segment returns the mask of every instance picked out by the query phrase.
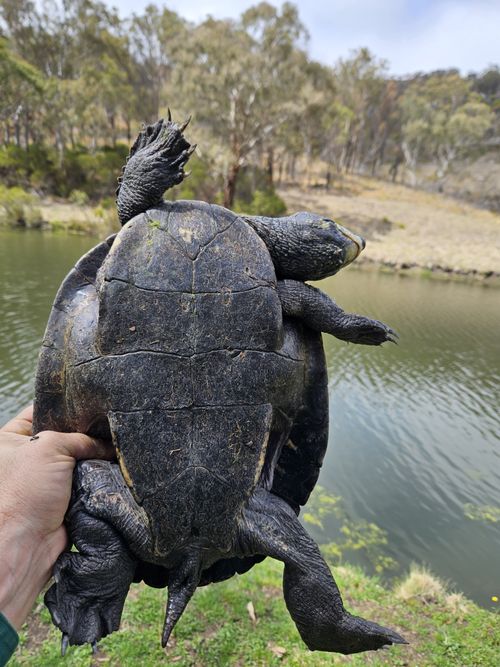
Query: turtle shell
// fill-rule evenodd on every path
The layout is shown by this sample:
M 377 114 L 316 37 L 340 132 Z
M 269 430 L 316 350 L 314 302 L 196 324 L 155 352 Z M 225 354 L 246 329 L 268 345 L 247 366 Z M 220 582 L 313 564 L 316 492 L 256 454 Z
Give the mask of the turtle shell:
M 149 517 L 158 560 L 193 541 L 219 551 L 230 548 L 240 510 L 263 476 L 271 481 L 275 450 L 282 445 L 301 401 L 304 361 L 297 336 L 285 336 L 274 267 L 266 246 L 249 225 L 228 210 L 201 202 L 168 202 L 133 219 L 123 227 L 110 247 L 97 253 L 103 264 L 83 280 L 81 271 L 72 272 L 63 284 L 47 334 L 56 343 L 47 345 L 39 366 L 37 386 L 47 399 L 39 402 L 37 425 L 45 429 L 42 416 L 48 403 L 47 377 L 54 377 L 53 366 L 57 364 L 59 401 L 50 428 L 71 429 L 99 434 L 109 429 L 125 480 Z M 286 428 L 277 425 L 277 413 L 288 415 Z M 91 252 L 84 263 L 94 266 Z

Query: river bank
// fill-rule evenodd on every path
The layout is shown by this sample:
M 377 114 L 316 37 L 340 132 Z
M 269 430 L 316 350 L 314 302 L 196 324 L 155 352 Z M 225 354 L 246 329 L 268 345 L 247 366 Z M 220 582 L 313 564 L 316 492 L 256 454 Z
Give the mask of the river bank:
M 500 285 L 500 215 L 442 195 L 413 189 L 383 181 L 355 176 L 344 176 L 328 191 L 322 188 L 280 188 L 279 193 L 290 211 L 308 209 L 327 215 L 365 236 L 368 246 L 355 264 L 358 268 L 379 269 L 430 278 L 455 279 L 483 284 Z
M 283 598 L 281 581 L 282 565 L 269 559 L 244 575 L 219 584 L 198 589 L 179 622 L 166 651 L 161 649 L 160 638 L 167 592 L 133 584 L 125 605 L 121 629 L 100 642 L 98 652 L 91 657 L 90 647 L 70 647 L 64 659 L 60 657 L 60 633 L 51 625 L 48 613 L 41 601 L 21 631 L 21 643 L 12 661 L 12 666 L 53 667 L 60 664 L 67 667 L 107 665 L 153 667 L 170 664 L 186 667 L 232 666 L 263 667 L 283 666 L 290 667 L 345 665 L 444 667 L 490 667 L 497 663 L 500 646 L 500 626 L 498 614 L 479 608 L 459 594 L 448 592 L 441 582 L 427 573 L 415 569 L 401 583 L 390 589 L 383 587 L 378 579 L 369 577 L 353 566 L 335 567 L 335 574 L 348 610 L 396 629 L 411 643 L 407 646 L 392 647 L 388 650 L 348 656 L 307 651 L 288 613 Z
M 318 187 L 286 186 L 278 190 L 290 213 L 300 210 L 310 210 L 327 215 L 364 236 L 368 242 L 367 247 L 354 266 L 359 269 L 377 270 L 421 277 L 471 282 L 476 284 L 500 286 L 500 214 L 482 209 L 437 193 L 431 193 L 384 181 L 356 176 L 341 176 L 330 190 Z M 20 188 L 4 189 L 0 195 L 0 220 L 14 226 L 34 227 L 52 231 L 92 235 L 103 237 L 117 230 L 119 226 L 113 200 L 108 199 L 93 207 L 88 202 L 35 197 L 23 192 Z
M 49 197 L 40 197 L 26 191 L 19 187 L 7 188 L 0 185 L 0 227 L 9 227 L 23 229 L 36 229 L 44 231 L 69 233 L 103 237 L 119 229 L 118 219 L 114 200 L 106 199 L 95 205 L 91 205 L 84 193 L 79 193 L 71 200 Z

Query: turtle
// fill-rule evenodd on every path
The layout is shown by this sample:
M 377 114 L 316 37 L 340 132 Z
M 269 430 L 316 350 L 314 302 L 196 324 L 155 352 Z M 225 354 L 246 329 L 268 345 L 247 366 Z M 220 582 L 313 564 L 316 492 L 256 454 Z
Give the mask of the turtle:
M 141 130 L 119 178 L 117 205 L 121 229 L 82 257 L 64 280 L 54 300 L 39 358 L 35 382 L 34 430 L 76 431 L 113 441 L 117 460 L 79 462 L 75 468 L 71 501 L 65 520 L 73 550 L 62 553 L 54 566 L 54 582 L 44 596 L 53 622 L 62 631 L 62 654 L 69 645 L 92 644 L 119 628 L 123 605 L 132 581 L 169 589 L 161 643 L 164 647 L 195 589 L 245 572 L 267 556 L 284 562 L 283 588 L 286 605 L 307 648 L 348 654 L 407 642 L 396 632 L 348 613 L 329 567 L 298 517 L 317 481 L 328 440 L 327 372 L 321 335 L 324 331 L 344 341 L 372 346 L 395 340 L 397 334 L 382 322 L 343 311 L 330 297 L 305 282 L 330 276 L 354 260 L 365 246 L 363 239 L 325 216 L 304 212 L 280 218 L 243 215 L 204 201 L 164 201 L 163 192 L 184 180 L 186 162 L 195 149 L 184 136 L 187 123 L 175 123 L 170 116 Z

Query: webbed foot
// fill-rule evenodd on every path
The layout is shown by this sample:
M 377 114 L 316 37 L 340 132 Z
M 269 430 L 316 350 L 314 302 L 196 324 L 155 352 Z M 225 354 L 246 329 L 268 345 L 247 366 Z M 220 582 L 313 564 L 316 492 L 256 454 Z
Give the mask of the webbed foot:
M 347 314 L 346 312 L 342 330 L 337 330 L 334 335 L 339 339 L 358 344 L 377 346 L 387 342 L 391 342 L 397 344 L 398 334 L 392 329 L 382 322 L 367 317 L 354 314 Z
M 179 125 L 170 118 L 166 121 L 162 119 L 156 123 L 145 127 L 139 134 L 131 149 L 130 154 L 120 176 L 117 192 L 117 205 L 120 222 L 124 224 L 133 217 L 161 203 L 163 193 L 168 189 L 182 182 L 185 177 L 184 167 L 197 145 L 190 145 L 183 135 L 189 120 Z
M 238 543 L 244 557 L 256 553 L 277 558 L 285 563 L 283 580 L 284 596 L 287 607 L 303 640 L 309 649 L 336 652 L 347 654 L 380 649 L 387 645 L 407 643 L 398 633 L 374 623 L 348 613 L 345 609 L 336 583 L 317 546 L 301 525 L 292 509 L 285 501 L 262 489 L 257 489 L 250 499 L 241 523 Z
M 394 631 L 346 612 L 341 620 L 335 622 L 329 627 L 327 621 L 324 625 L 310 626 L 300 628 L 302 638 L 310 650 L 316 650 L 336 652 L 347 655 L 365 651 L 386 648 L 394 644 L 409 644 L 406 640 Z
M 63 656 L 68 646 L 88 643 L 94 646 L 103 637 L 118 629 L 126 596 L 134 574 L 136 562 L 132 557 L 119 535 L 113 528 L 104 522 L 89 515 L 80 510 L 78 514 L 78 528 L 72 536 L 79 552 L 65 552 L 59 557 L 54 569 L 54 582 L 45 595 L 45 603 L 51 614 L 53 622 L 63 632 L 61 650 Z M 91 538 L 84 539 L 81 528 L 91 536 Z

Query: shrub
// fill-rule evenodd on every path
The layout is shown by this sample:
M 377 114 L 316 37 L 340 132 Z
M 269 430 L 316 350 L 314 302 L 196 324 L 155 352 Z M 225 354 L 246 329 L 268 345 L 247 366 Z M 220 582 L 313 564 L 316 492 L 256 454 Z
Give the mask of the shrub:
M 246 203 L 241 200 L 236 200 L 234 208 L 238 212 L 243 212 L 252 215 L 260 215 L 272 217 L 285 214 L 287 209 L 285 203 L 273 189 L 257 190 L 254 194 L 250 202 Z
M 10 188 L 0 185 L 0 224 L 24 226 L 28 227 L 41 224 L 42 218 L 40 211 L 36 206 L 37 197 L 25 191 L 19 187 L 12 187 Z
M 106 197 L 112 197 L 116 188 L 117 180 L 129 150 L 125 145 L 119 144 L 115 147 L 104 147 L 92 152 L 80 146 L 73 149 L 67 149 L 62 156 L 53 148 L 35 144 L 26 150 L 13 145 L 0 147 L 0 176 L 3 183 L 9 186 L 20 185 L 26 188 L 33 188 L 44 193 L 68 198 L 74 190 L 85 194 L 89 199 L 96 200 Z
M 195 200 L 201 200 L 216 203 L 218 200 L 218 194 L 221 188 L 221 184 L 210 172 L 209 165 L 197 156 L 195 154 L 189 162 L 188 169 L 191 173 L 189 177 L 171 191 L 169 191 L 169 198 L 176 200 L 180 199 Z
M 68 198 L 70 202 L 76 205 L 81 206 L 88 204 L 89 198 L 86 192 L 80 190 L 74 189 L 76 190 L 72 190 Z
M 286 204 L 277 194 L 274 188 L 269 182 L 268 174 L 262 169 L 254 165 L 250 165 L 245 167 L 240 171 L 236 188 L 234 209 L 238 212 L 243 212 L 252 215 L 262 215 L 272 217 L 282 215 L 286 213 Z

